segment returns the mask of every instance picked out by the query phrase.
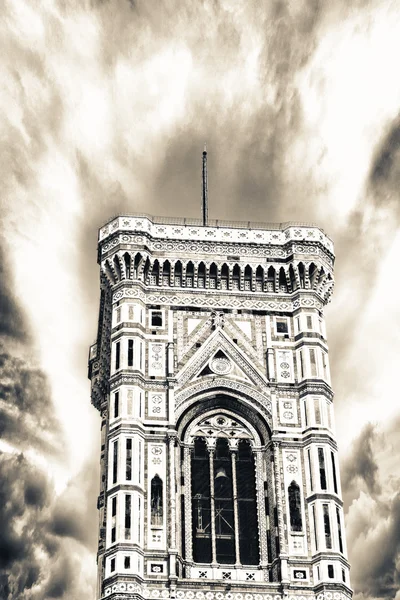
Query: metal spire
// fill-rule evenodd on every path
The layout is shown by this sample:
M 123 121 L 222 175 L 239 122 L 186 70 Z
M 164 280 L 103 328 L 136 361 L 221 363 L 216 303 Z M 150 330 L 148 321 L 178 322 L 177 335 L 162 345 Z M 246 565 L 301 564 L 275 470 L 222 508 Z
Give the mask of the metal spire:
M 206 144 L 204 144 L 204 149 L 202 159 L 202 208 L 203 226 L 208 226 L 208 187 L 207 164 L 207 153 Z

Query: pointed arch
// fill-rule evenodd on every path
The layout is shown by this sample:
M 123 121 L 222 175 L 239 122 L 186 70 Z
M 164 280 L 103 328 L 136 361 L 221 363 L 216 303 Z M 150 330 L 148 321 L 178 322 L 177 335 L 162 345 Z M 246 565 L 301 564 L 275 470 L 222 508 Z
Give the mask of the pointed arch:
M 240 266 L 236 263 L 233 268 L 232 275 L 232 286 L 234 290 L 239 290 L 240 288 L 240 274 L 241 276 L 240 270 Z
M 221 268 L 221 289 L 227 290 L 229 287 L 229 269 L 228 264 L 224 263 Z
M 134 258 L 134 264 L 133 269 L 134 277 L 137 278 L 139 277 L 140 272 L 141 264 L 143 260 L 141 253 L 137 253 Z
M 189 287 L 193 287 L 194 285 L 194 265 L 192 261 L 187 262 L 186 271 L 186 286 Z
M 159 283 L 160 267 L 158 259 L 156 259 L 153 264 L 152 266 L 150 278 L 150 284 L 153 285 L 158 285 Z
M 180 287 L 182 286 L 182 264 L 180 260 L 179 260 L 175 263 L 174 270 L 174 285 Z
M 300 288 L 304 289 L 306 287 L 305 276 L 305 268 L 303 263 L 301 261 L 298 265 L 298 269 L 299 277 Z
M 281 267 L 279 271 L 279 291 L 285 293 L 288 291 L 287 282 L 285 271 L 283 267 Z
M 289 269 L 289 280 L 290 278 L 291 291 L 294 291 L 298 288 L 297 283 L 295 275 L 295 272 L 292 264 L 290 264 Z
M 252 288 L 252 284 L 251 286 L 252 280 L 252 268 L 250 265 L 246 265 L 246 266 L 244 270 L 244 289 L 250 291 Z
M 162 281 L 163 285 L 168 286 L 170 285 L 171 265 L 169 260 L 165 260 L 163 264 L 162 271 Z
M 125 269 L 125 273 L 126 279 L 131 279 L 132 274 L 131 267 L 131 257 L 129 253 L 127 251 L 123 256 L 123 257 Z
M 210 266 L 209 271 L 209 286 L 212 290 L 217 288 L 218 270 L 216 263 L 213 262 Z
M 275 269 L 272 265 L 268 268 L 266 286 L 266 291 L 273 292 L 277 291 L 276 290 L 276 274 Z
M 198 268 L 198 287 L 200 288 L 204 288 L 205 286 L 206 267 L 204 262 L 200 262 Z
M 116 274 L 117 278 L 119 281 L 122 279 L 121 268 L 118 255 L 114 255 L 113 262 L 114 270 Z
M 315 289 L 315 285 L 317 280 L 318 275 L 318 271 L 316 265 L 312 262 L 309 266 L 309 271 L 308 269 L 309 274 L 309 278 L 310 284 L 311 289 Z
M 255 278 L 256 280 L 256 291 L 263 291 L 264 287 L 264 271 L 263 266 L 259 265 L 256 270 Z

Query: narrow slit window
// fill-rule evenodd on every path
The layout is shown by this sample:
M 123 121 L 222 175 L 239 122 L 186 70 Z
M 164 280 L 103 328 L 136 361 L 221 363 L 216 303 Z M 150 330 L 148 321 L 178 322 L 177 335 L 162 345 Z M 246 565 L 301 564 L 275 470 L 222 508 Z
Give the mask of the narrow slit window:
M 118 441 L 115 441 L 113 445 L 113 453 L 112 474 L 112 481 L 114 485 L 117 481 L 118 463 Z
M 141 499 L 139 495 L 138 500 L 138 504 L 137 523 L 137 535 L 138 543 L 142 542 L 141 541 Z
M 130 540 L 131 538 L 131 514 L 132 498 L 130 494 L 126 494 L 125 497 L 125 539 Z
M 110 570 L 111 572 L 115 572 L 116 568 L 116 559 L 114 558 L 113 557 L 110 561 Z
M 116 343 L 115 362 L 115 368 L 117 371 L 120 367 L 120 342 L 118 342 Z
M 151 482 L 151 525 L 154 526 L 161 527 L 163 523 L 163 483 L 161 479 L 158 475 L 155 475 Z
M 317 375 L 316 355 L 316 353 L 315 349 L 311 348 L 309 351 L 310 361 L 311 377 L 316 377 Z
M 307 324 L 307 328 L 308 330 L 312 330 L 313 329 L 312 322 L 312 318 L 311 316 L 307 316 L 306 319 Z
M 128 367 L 132 367 L 133 366 L 133 362 L 134 350 L 133 352 L 134 346 L 134 341 L 133 339 L 129 339 L 128 342 Z
M 335 454 L 331 451 L 332 471 L 333 480 L 334 492 L 337 493 L 338 493 L 337 479 L 336 472 Z
M 124 559 L 124 568 L 126 569 L 130 569 L 131 565 L 131 557 L 129 556 L 125 556 Z
M 304 377 L 304 368 L 303 357 L 303 353 L 301 349 L 299 352 L 300 371 L 300 378 L 303 379 Z
M 341 522 L 340 511 L 338 507 L 336 507 L 336 514 L 337 522 L 338 534 L 339 550 L 342 554 L 343 552 L 343 546 L 342 533 Z
M 114 395 L 114 418 L 117 418 L 119 415 L 119 392 L 116 392 Z
M 312 492 L 313 488 L 313 482 L 312 467 L 311 454 L 311 450 L 309 449 L 307 450 L 308 458 L 309 471 L 310 483 L 310 489 Z
M 320 481 L 321 490 L 327 490 L 326 474 L 325 463 L 324 449 L 320 447 L 318 449 L 318 461 L 319 465 Z
M 307 405 L 307 401 L 305 398 L 303 405 L 304 403 L 304 408 L 305 424 L 307 428 L 308 426 L 308 414 Z
M 111 524 L 111 543 L 114 543 L 116 540 L 116 525 L 117 505 L 117 496 L 114 496 L 111 501 L 111 517 L 112 515 Z
M 294 481 L 292 481 L 288 488 L 289 507 L 290 521 L 291 530 L 297 532 L 302 531 L 301 501 L 300 492 L 300 488 L 298 484 Z
M 127 394 L 127 414 L 128 416 L 132 416 L 133 414 L 133 391 L 132 389 L 128 389 Z
M 116 310 L 116 323 L 119 323 L 121 320 L 121 309 L 119 306 Z
M 323 504 L 323 517 L 324 527 L 325 541 L 326 549 L 332 549 L 331 525 L 330 520 L 329 509 L 329 505 L 327 504 Z
M 316 425 L 320 425 L 321 423 L 321 416 L 320 403 L 320 399 L 318 398 L 314 398 L 314 407 L 315 423 Z
M 127 438 L 126 441 L 126 480 L 131 482 L 132 478 L 132 438 Z
M 128 307 L 128 320 L 133 321 L 134 319 L 134 305 L 131 305 L 131 303 Z
M 318 550 L 318 543 L 317 526 L 315 510 L 315 505 L 312 505 L 311 509 L 312 515 L 312 525 L 314 534 L 314 538 L 315 548 L 317 552 Z
M 328 577 L 331 579 L 335 578 L 334 577 L 334 566 L 332 564 L 328 564 Z

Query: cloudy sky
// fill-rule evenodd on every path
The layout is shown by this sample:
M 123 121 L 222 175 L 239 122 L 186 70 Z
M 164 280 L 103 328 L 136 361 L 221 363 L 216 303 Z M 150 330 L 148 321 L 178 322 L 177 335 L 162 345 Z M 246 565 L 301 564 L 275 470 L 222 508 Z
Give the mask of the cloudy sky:
M 335 295 L 326 312 L 329 339 L 353 587 L 358 600 L 400 597 L 400 410 L 396 380 L 398 368 L 397 340 L 400 322 L 398 301 L 400 240 L 400 76 L 400 4 L 398 0 L 245 0 L 112 0 L 3 0 L 0 7 L 1 209 L 0 266 L 0 597 L 12 600 L 94 599 L 97 528 L 96 501 L 98 485 L 99 416 L 90 404 L 86 353 L 96 334 L 98 302 L 97 229 L 112 216 L 123 211 L 176 216 L 200 216 L 200 157 L 205 140 L 209 150 L 210 218 L 317 222 L 334 240 L 337 254 Z

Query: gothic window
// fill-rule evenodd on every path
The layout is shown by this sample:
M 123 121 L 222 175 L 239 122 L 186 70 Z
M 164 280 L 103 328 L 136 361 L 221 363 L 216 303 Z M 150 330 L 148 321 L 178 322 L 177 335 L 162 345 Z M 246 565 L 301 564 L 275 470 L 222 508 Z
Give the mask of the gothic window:
M 303 263 L 299 263 L 298 268 L 299 273 L 300 285 L 301 288 L 305 288 L 305 269 Z
M 155 475 L 151 481 L 151 526 L 161 527 L 163 523 L 163 483 L 161 479 L 158 475 Z
M 215 263 L 212 263 L 210 267 L 209 274 L 209 287 L 213 289 L 217 288 L 217 267 Z
M 123 259 L 124 257 L 125 271 L 126 279 L 130 279 L 131 277 L 131 258 L 129 254 L 127 253 L 125 253 Z
M 180 287 L 182 286 L 182 263 L 178 260 L 175 265 L 174 274 L 174 285 Z
M 261 291 L 263 290 L 264 272 L 263 268 L 260 266 L 258 266 L 256 272 L 256 291 Z
M 198 563 L 239 564 L 250 565 L 259 564 L 258 518 L 257 511 L 254 456 L 249 441 L 250 436 L 238 422 L 223 415 L 218 415 L 208 419 L 206 417 L 197 427 L 199 435 L 195 436 L 191 458 L 191 474 L 192 548 L 194 561 Z M 239 437 L 232 446 L 227 439 L 228 434 L 232 437 Z
M 279 291 L 285 293 L 288 291 L 287 288 L 287 282 L 285 272 L 283 268 L 284 267 L 281 267 L 279 273 Z
M 292 292 L 293 291 L 297 289 L 297 285 L 295 275 L 295 273 L 292 265 L 290 265 L 289 270 L 289 275 Z
M 150 285 L 158 285 L 159 281 L 159 264 L 158 260 L 156 260 L 153 265 L 152 270 L 150 277 L 150 282 L 149 280 Z
M 275 279 L 276 277 L 275 270 L 271 265 L 268 270 L 267 277 L 267 291 L 271 292 L 275 292 Z
M 235 264 L 233 269 L 232 276 L 232 281 L 233 289 L 235 290 L 239 290 L 240 288 L 240 267 L 236 264 Z
M 292 481 L 288 488 L 289 510 L 291 531 L 302 531 L 301 503 L 300 490 L 299 485 L 294 481 Z
M 199 264 L 198 271 L 198 287 L 200 288 L 204 288 L 205 286 L 205 266 L 204 262 L 202 262 Z
M 229 273 L 229 269 L 227 264 L 225 262 L 222 266 L 221 271 L 221 289 L 228 289 Z
M 194 266 L 192 262 L 191 261 L 187 264 L 186 273 L 186 286 L 189 287 L 193 287 L 194 283 Z
M 168 286 L 169 286 L 170 282 L 170 278 L 171 266 L 169 260 L 165 261 L 163 265 L 162 276 L 162 281 L 163 285 Z
M 252 270 L 250 266 L 248 264 L 245 268 L 244 275 L 244 287 L 247 291 L 251 290 Z

